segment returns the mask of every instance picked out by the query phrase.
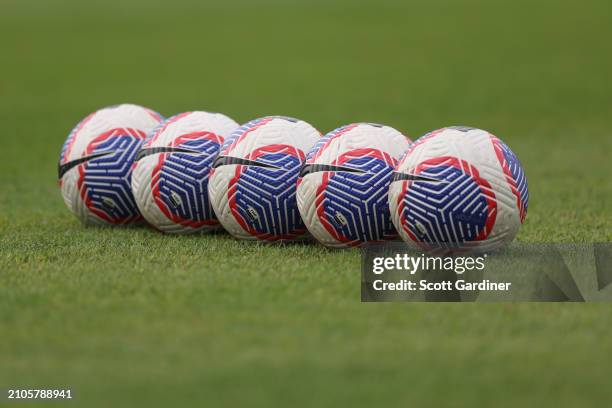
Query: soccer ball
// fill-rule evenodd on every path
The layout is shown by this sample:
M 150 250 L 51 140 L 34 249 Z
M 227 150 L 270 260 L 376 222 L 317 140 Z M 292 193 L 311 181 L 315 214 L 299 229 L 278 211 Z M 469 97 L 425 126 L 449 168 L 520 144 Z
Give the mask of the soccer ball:
M 320 133 L 313 127 L 304 121 L 280 116 L 270 116 L 251 121 L 237 129 L 225 142 L 218 157 L 213 165 L 209 183 L 209 194 L 214 210 L 222 225 L 229 233 L 238 238 L 254 240 L 277 241 L 293 240 L 304 236 L 306 230 L 298 212 L 296 201 L 296 183 L 300 169 L 305 159 L 305 154 L 320 137 Z
M 517 157 L 501 140 L 486 131 L 474 128 L 454 126 L 430 132 L 413 143 L 396 168 L 389 192 L 390 204 L 393 223 L 404 240 L 416 249 L 451 251 L 472 249 L 491 250 L 511 242 L 525 218 L 528 204 L 528 191 L 527 180 Z
M 163 120 L 159 114 L 149 109 L 137 105 L 123 104 L 98 110 L 85 118 L 72 130 L 63 146 L 58 166 L 59 183 L 65 203 L 68 207 L 82 222 L 101 225 L 110 224 L 128 224 L 141 218 L 130 188 L 131 170 L 134 158 L 147 133 Z
M 132 178 L 132 188 L 139 210 L 147 221 L 158 230 L 169 233 L 187 233 L 215 229 L 219 224 L 212 209 L 208 196 L 208 183 L 210 170 L 224 140 L 239 124 L 222 114 L 196 111 L 183 113 L 167 119 L 148 135 L 136 158 Z
M 377 243 L 396 238 L 397 234 L 391 222 L 387 195 L 393 169 L 400 157 L 408 148 L 410 141 L 398 131 L 388 126 L 366 123 L 358 123 L 341 127 L 322 137 L 308 154 L 306 162 L 300 174 L 297 191 L 298 207 L 309 232 L 320 242 L 327 246 L 341 248 L 360 246 L 367 244 Z

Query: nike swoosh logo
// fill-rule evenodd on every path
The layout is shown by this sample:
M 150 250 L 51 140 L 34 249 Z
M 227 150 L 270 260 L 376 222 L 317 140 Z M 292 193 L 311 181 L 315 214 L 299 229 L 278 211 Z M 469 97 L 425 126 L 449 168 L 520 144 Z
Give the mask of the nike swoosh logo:
M 213 163 L 212 168 L 216 168 L 227 165 L 244 165 L 260 167 L 275 169 L 279 169 L 280 167 L 252 160 L 242 158 L 227 156 L 218 156 Z
M 118 151 L 109 151 L 105 152 L 101 152 L 86 156 L 67 162 L 63 164 L 58 164 L 58 178 L 61 179 L 68 171 L 77 166 L 90 160 L 91 160 L 116 153 Z
M 366 173 L 366 171 L 349 167 L 343 166 L 332 165 L 322 164 L 309 164 L 303 166 L 300 172 L 299 177 L 303 177 L 306 175 L 317 172 L 338 172 L 361 173 Z
M 404 173 L 393 172 L 392 178 L 391 182 L 398 181 L 422 181 L 438 183 L 447 183 L 447 181 L 445 180 L 440 180 L 432 178 Z
M 147 156 L 159 153 L 176 153 L 197 154 L 201 154 L 201 152 L 194 150 L 184 148 L 176 147 L 170 147 L 166 146 L 164 147 L 160 147 L 146 148 L 142 149 L 138 152 L 134 161 L 138 161 Z

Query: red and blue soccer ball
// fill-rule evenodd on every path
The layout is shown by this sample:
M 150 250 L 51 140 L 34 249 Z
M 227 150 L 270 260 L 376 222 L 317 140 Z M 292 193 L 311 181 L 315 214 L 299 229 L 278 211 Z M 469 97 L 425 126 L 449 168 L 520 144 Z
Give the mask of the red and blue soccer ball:
M 456 126 L 440 129 L 429 133 L 414 142 L 396 167 L 389 191 L 389 198 L 392 220 L 403 240 L 415 249 L 441 251 L 448 251 L 474 249 L 485 251 L 500 247 L 512 241 L 525 219 L 528 205 L 528 188 L 526 176 L 516 155 L 498 138 L 486 131 L 474 128 Z
M 307 232 L 299 213 L 296 201 L 296 182 L 307 152 L 320 137 L 320 133 L 312 126 L 302 120 L 279 116 L 271 116 L 251 121 L 237 129 L 224 143 L 219 156 L 214 163 L 209 182 L 209 194 L 215 213 L 223 226 L 231 235 L 242 239 L 272 241 L 288 241 L 303 238 Z
M 62 195 L 67 206 L 83 223 L 106 225 L 129 224 L 142 218 L 139 212 L 130 188 L 133 162 L 138 151 L 147 134 L 164 119 L 159 114 L 149 109 L 136 105 L 124 104 L 101 109 L 91 114 L 84 119 L 72 130 L 63 146 L 58 166 L 58 176 Z
M 132 178 L 132 190 L 140 211 L 149 224 L 161 231 L 168 233 L 187 233 L 217 229 L 220 226 L 211 206 L 208 194 L 208 183 L 211 167 L 224 141 L 239 125 L 224 114 L 198 111 L 182 113 L 169 118 L 152 131 L 145 141 L 136 158 Z
M 367 123 L 357 123 L 341 127 L 322 137 L 308 154 L 305 165 L 301 171 L 297 191 L 298 205 L 303 219 L 310 233 L 321 243 L 329 247 L 344 248 L 380 243 L 397 238 L 397 234 L 391 222 L 388 201 L 388 190 L 393 170 L 399 159 L 409 146 L 410 140 L 392 127 Z

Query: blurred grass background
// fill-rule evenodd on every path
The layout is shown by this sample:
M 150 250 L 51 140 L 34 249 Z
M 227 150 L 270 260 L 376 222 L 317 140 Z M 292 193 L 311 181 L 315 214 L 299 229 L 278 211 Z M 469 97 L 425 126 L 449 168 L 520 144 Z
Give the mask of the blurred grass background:
M 225 234 L 201 237 L 165 237 L 144 228 L 115 230 L 82 227 L 65 208 L 56 185 L 56 166 L 61 144 L 72 127 L 86 114 L 103 106 L 124 102 L 143 104 L 165 115 L 196 109 L 224 112 L 239 122 L 272 113 L 305 119 L 324 132 L 355 120 L 390 124 L 412 137 L 446 125 L 465 124 L 490 130 L 509 144 L 523 162 L 530 184 L 530 213 L 517 239 L 532 242 L 612 241 L 612 183 L 610 179 L 612 96 L 612 5 L 606 0 L 568 1 L 401 0 L 357 1 L 152 1 L 0 0 L 0 139 L 4 148 L 0 173 L 0 387 L 71 386 L 80 406 L 188 405 L 403 406 L 408 402 L 423 406 L 608 405 L 611 308 L 604 304 L 572 305 L 536 304 L 359 304 L 359 252 L 329 251 L 315 245 L 264 246 L 234 241 Z

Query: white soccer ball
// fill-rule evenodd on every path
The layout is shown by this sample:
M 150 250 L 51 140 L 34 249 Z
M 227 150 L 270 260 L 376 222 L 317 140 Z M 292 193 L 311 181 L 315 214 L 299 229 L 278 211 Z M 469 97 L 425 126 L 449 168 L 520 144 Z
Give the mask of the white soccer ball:
M 327 246 L 341 248 L 352 247 L 378 243 L 397 238 L 397 234 L 391 222 L 387 195 L 393 169 L 399 159 L 409 146 L 410 140 L 398 131 L 388 126 L 366 123 L 357 123 L 341 127 L 329 133 L 320 139 L 309 153 L 298 182 L 297 197 L 299 210 L 309 231 L 318 241 Z
M 63 146 L 58 166 L 59 183 L 65 203 L 68 207 L 82 222 L 101 225 L 108 224 L 114 225 L 131 223 L 141 218 L 130 188 L 133 160 L 147 133 L 163 120 L 159 114 L 149 109 L 137 105 L 123 104 L 98 110 L 85 118 L 72 130 Z
M 238 238 L 254 240 L 275 241 L 293 240 L 304 237 L 306 230 L 299 214 L 296 202 L 296 181 L 306 153 L 320 137 L 320 133 L 313 127 L 304 121 L 280 116 L 271 116 L 254 120 L 240 127 L 225 142 L 218 157 L 213 166 L 209 183 L 209 194 L 215 212 L 222 225 L 229 233 Z
M 511 242 L 525 219 L 528 203 L 528 191 L 527 180 L 518 158 L 501 140 L 486 131 L 468 127 L 454 126 L 433 131 L 415 141 L 396 168 L 389 192 L 392 220 L 403 239 L 415 249 L 452 251 L 472 249 L 491 250 Z
M 224 141 L 239 125 L 224 114 L 196 111 L 182 113 L 167 119 L 149 134 L 136 158 L 132 178 L 132 189 L 139 209 L 146 220 L 155 228 L 166 233 L 187 233 L 210 230 L 218 227 L 219 223 L 213 211 L 208 195 L 208 185 L 210 169 Z

